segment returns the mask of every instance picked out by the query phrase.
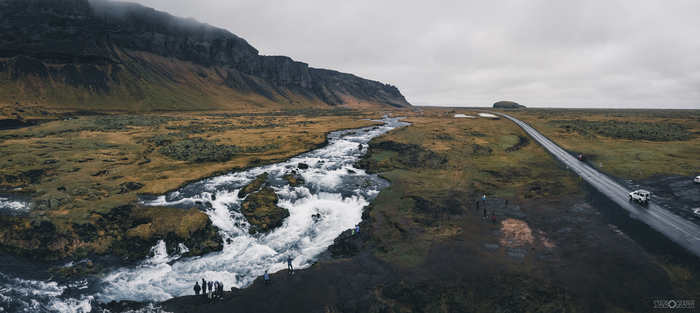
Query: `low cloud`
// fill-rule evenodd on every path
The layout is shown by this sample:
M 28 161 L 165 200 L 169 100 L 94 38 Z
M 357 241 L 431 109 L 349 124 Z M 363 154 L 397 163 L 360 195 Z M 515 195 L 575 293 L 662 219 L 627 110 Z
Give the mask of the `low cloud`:
M 314 67 L 334 69 L 397 86 L 413 105 L 470 106 L 490 106 L 493 102 L 508 99 L 533 107 L 700 108 L 700 103 L 700 37 L 696 34 L 700 26 L 700 2 L 687 0 L 671 1 L 630 1 L 626 0 L 590 1 L 439 1 L 432 3 L 421 1 L 317 1 L 307 0 L 285 1 L 202 0 L 195 2 L 184 0 L 136 0 L 135 2 L 182 17 L 189 17 L 227 30 L 245 39 L 264 55 L 285 55 Z

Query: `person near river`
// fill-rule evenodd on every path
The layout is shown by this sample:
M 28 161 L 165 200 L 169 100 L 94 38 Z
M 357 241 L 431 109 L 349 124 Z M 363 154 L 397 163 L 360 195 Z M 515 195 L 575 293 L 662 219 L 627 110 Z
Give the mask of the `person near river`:
M 294 272 L 292 264 L 292 259 L 290 254 L 287 260 L 288 266 L 288 273 L 290 274 L 294 274 Z
M 202 296 L 205 297 L 206 297 L 207 291 L 207 283 L 203 277 L 202 282 L 202 287 L 201 285 L 202 291 Z
M 195 282 L 194 291 L 195 291 L 196 299 L 199 300 L 200 298 L 200 292 L 201 288 L 198 283 L 199 282 Z

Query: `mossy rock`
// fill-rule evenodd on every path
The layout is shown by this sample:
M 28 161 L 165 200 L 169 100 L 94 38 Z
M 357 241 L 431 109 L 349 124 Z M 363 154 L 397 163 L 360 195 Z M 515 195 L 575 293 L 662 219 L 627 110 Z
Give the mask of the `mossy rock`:
M 133 218 L 137 219 L 150 221 L 149 223 L 145 223 L 128 230 L 126 233 L 128 239 L 136 237 L 146 240 L 150 239 L 157 235 L 161 235 L 164 237 L 171 232 L 181 239 L 187 239 L 192 232 L 205 227 L 209 219 L 207 214 L 200 211 L 196 208 L 192 208 L 188 210 L 166 207 L 150 207 L 138 210 Z
M 250 193 L 259 190 L 262 185 L 264 184 L 267 179 L 269 174 L 265 171 L 264 173 L 260 175 L 253 181 L 249 184 L 244 187 L 239 191 L 238 196 L 239 198 L 243 198 Z
M 260 191 L 249 194 L 241 208 L 242 213 L 253 227 L 251 227 L 251 232 L 257 232 L 255 231 L 265 232 L 275 228 L 281 226 L 285 218 L 289 216 L 289 210 L 277 206 L 278 198 L 274 191 L 271 187 L 267 186 Z
M 0 250 L 25 257 L 30 258 L 49 260 L 53 260 L 61 258 L 65 256 L 64 246 L 72 244 L 72 239 L 56 232 L 56 226 L 50 221 L 46 219 L 34 220 L 28 218 L 20 217 L 0 216 Z
M 151 207 L 143 209 L 137 209 L 130 218 L 131 224 L 135 226 L 127 230 L 123 239 L 114 243 L 113 253 L 133 258 L 139 258 L 149 255 L 151 247 L 161 240 L 165 241 L 169 253 L 174 252 L 179 243 L 183 243 L 191 250 L 182 256 L 201 255 L 213 251 L 220 251 L 223 247 L 223 241 L 218 234 L 218 228 L 211 225 L 208 215 L 195 208 L 184 210 L 178 208 L 162 207 Z
M 305 183 L 305 181 L 302 177 L 298 177 L 292 174 L 287 174 L 282 177 L 282 178 L 288 181 L 288 182 L 291 187 L 295 187 L 297 186 Z

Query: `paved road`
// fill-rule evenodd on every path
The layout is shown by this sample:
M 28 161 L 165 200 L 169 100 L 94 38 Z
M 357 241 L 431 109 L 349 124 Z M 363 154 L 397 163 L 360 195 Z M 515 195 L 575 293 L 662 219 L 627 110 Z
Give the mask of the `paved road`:
M 641 205 L 629 200 L 629 193 L 633 191 L 619 184 L 603 174 L 581 162 L 524 122 L 504 114 L 493 112 L 511 120 L 521 127 L 534 139 L 557 158 L 597 189 L 630 213 L 631 217 L 642 221 L 680 245 L 692 253 L 700 257 L 700 227 L 652 203 Z

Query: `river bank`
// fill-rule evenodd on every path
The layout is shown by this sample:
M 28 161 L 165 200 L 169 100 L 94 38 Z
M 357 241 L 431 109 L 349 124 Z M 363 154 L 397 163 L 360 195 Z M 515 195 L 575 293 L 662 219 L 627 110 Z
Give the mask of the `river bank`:
M 259 277 L 247 289 L 231 291 L 223 301 L 199 302 L 192 296 L 174 298 L 160 304 L 164 310 L 175 312 L 227 312 L 233 310 L 264 312 L 385 312 L 412 311 L 527 312 L 532 311 L 555 312 L 654 312 L 654 300 L 693 300 L 700 290 L 694 265 L 698 260 L 665 237 L 637 220 L 631 219 L 624 209 L 567 171 L 537 146 L 521 141 L 522 131 L 507 121 L 480 119 L 456 120 L 444 112 L 409 120 L 412 125 L 373 139 L 361 164 L 392 181 L 365 210 L 363 228 L 367 237 L 357 255 L 319 263 L 289 276 L 284 270 L 271 276 L 274 283 L 266 286 Z M 660 179 L 674 186 L 680 178 Z M 497 218 L 495 223 L 491 221 L 493 213 Z

